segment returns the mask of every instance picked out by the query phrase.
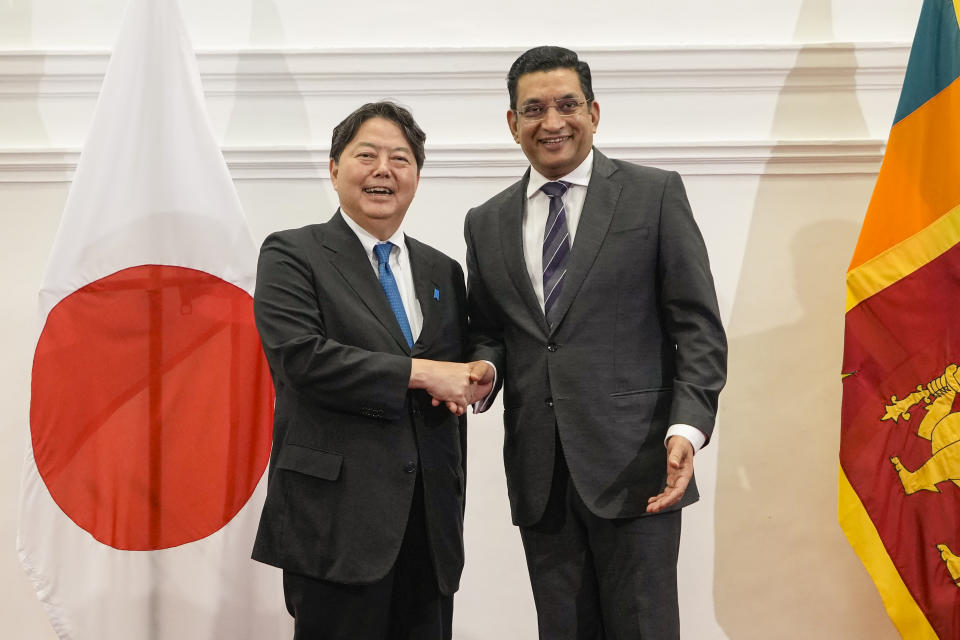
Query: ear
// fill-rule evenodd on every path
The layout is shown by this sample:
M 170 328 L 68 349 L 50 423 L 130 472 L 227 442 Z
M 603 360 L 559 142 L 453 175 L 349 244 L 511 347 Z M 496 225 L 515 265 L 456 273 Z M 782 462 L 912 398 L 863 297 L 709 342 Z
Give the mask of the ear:
M 593 133 L 596 133 L 599 121 L 600 113 L 598 102 L 594 101 L 591 104 L 589 113 L 592 124 L 593 129 Z
M 332 184 L 334 189 L 336 190 L 338 185 L 338 165 L 336 161 L 332 158 L 330 158 L 329 163 L 329 171 Z
M 515 111 L 511 109 L 507 111 L 506 116 L 509 128 L 514 139 L 516 143 L 519 143 L 518 122 L 517 115 Z

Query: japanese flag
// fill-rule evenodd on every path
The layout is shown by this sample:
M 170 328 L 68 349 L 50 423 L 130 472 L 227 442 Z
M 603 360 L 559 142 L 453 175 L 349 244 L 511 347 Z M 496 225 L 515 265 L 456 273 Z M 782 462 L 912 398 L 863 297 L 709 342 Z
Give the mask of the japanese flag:
M 142 639 L 163 640 L 280 638 L 291 636 L 278 571 L 249 560 L 265 487 L 264 473 L 270 450 L 273 399 L 269 373 L 253 322 L 252 305 L 256 251 L 224 160 L 209 126 L 195 58 L 176 0 L 131 0 L 108 68 L 93 121 L 69 194 L 39 297 L 40 329 L 33 365 L 29 444 L 24 467 L 18 541 L 19 556 L 60 638 L 82 640 Z

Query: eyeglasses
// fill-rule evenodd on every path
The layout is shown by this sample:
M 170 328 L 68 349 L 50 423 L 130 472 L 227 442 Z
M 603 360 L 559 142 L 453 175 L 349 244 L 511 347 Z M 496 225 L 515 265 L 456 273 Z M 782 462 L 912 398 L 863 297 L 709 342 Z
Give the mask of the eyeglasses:
M 588 102 L 574 99 L 558 99 L 553 101 L 553 104 L 545 103 L 532 103 L 524 105 L 515 111 L 526 121 L 533 122 L 539 121 L 545 118 L 549 109 L 553 107 L 561 117 L 569 117 L 579 113 L 580 107 Z

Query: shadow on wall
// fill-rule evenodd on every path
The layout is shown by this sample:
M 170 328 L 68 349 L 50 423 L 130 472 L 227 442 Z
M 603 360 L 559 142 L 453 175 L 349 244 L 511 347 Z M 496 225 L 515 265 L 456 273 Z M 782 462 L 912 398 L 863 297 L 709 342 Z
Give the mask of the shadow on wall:
M 813 638 L 898 638 L 865 571 L 847 542 L 837 522 L 837 479 L 839 443 L 840 373 L 843 342 L 844 278 L 876 175 L 776 175 L 769 171 L 760 180 L 728 331 L 730 343 L 729 384 L 722 395 L 719 420 L 722 431 L 716 493 L 715 607 L 718 620 L 730 640 Z M 805 92 L 798 76 L 809 53 L 799 52 L 796 71 L 788 75 L 777 104 L 770 137 L 783 141 L 807 127 L 825 137 L 868 137 L 867 127 L 853 88 L 828 94 Z M 832 8 L 830 0 L 806 0 L 800 8 L 797 41 L 832 41 Z M 821 104 L 811 104 L 816 95 L 826 95 Z M 768 167 L 777 163 L 776 150 Z M 852 71 L 848 87 L 855 86 Z M 810 118 L 830 118 L 819 123 Z M 846 68 L 856 69 L 855 59 Z
M 256 49 L 276 49 L 278 43 L 286 42 L 286 35 L 276 0 L 252 0 L 249 43 L 252 52 L 241 52 L 237 59 L 235 99 L 222 144 L 228 148 L 233 146 L 266 151 L 275 148 L 294 151 L 308 151 L 312 137 L 307 95 L 303 95 L 295 77 L 283 57 L 269 56 L 270 61 L 277 60 L 276 66 L 264 69 L 265 59 Z M 324 187 L 328 171 L 325 159 L 314 167 L 318 180 L 300 180 L 270 185 L 263 181 L 234 180 L 245 206 L 260 203 L 277 188 L 284 203 L 275 210 L 258 215 L 252 210 L 247 212 L 247 219 L 257 243 L 269 233 L 284 228 L 324 221 L 336 210 L 337 202 L 332 190 Z M 269 91 L 261 86 L 265 78 L 269 78 Z M 321 137 L 329 140 L 329 132 L 322 132 Z M 267 226 L 258 227 L 257 222 L 266 221 Z M 281 212 L 291 217 L 283 218 Z M 336 121 L 347 115 L 343 113 Z
M 49 136 L 40 111 L 41 81 L 46 63 L 43 56 L 30 56 L 28 67 L 18 71 L 22 76 L 12 95 L 4 91 L 5 95 L 0 100 L 0 139 L 5 147 L 39 148 L 49 144 Z M 4 48 L 30 50 L 33 46 L 32 0 L 8 0 L 0 4 L 0 41 Z

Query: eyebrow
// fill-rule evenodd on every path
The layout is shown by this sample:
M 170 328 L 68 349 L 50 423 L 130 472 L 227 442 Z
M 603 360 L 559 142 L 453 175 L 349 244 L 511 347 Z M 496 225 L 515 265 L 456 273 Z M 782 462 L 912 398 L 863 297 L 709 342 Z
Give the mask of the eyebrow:
M 360 147 L 371 148 L 375 150 L 382 148 L 370 142 L 363 141 L 359 141 L 356 143 L 356 147 Z M 411 149 L 405 146 L 399 146 L 388 149 L 390 152 L 394 152 L 401 151 L 408 153 L 412 153 Z
M 524 105 L 544 103 L 548 101 L 543 99 L 537 98 L 529 98 L 522 103 Z M 561 96 L 553 98 L 553 100 L 576 99 L 580 99 L 580 96 L 573 93 L 568 93 L 568 94 Z

